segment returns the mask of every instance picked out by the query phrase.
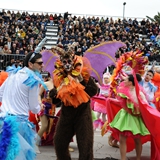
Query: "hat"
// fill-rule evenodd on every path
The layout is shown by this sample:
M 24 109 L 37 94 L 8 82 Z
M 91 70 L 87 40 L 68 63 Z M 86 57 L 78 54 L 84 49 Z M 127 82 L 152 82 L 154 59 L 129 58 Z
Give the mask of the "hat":
M 103 76 L 103 78 L 110 78 L 111 77 L 110 73 L 104 73 Z

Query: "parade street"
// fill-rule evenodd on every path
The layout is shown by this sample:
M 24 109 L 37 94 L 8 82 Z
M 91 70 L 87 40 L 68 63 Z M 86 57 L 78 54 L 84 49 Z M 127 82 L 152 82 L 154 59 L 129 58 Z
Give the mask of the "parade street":
M 108 144 L 108 139 L 109 133 L 107 134 L 103 137 L 101 136 L 101 132 L 99 131 L 95 131 L 94 134 L 94 156 L 95 160 L 116 160 L 120 159 L 120 154 L 119 149 L 111 147 Z M 37 156 L 37 160 L 56 160 L 56 156 L 55 154 L 54 147 L 52 146 L 42 146 L 38 148 L 40 148 L 41 154 L 38 154 Z M 143 145 L 142 157 L 141 160 L 150 160 L 150 143 L 147 143 Z M 78 150 L 76 141 L 76 137 L 74 137 L 74 142 L 70 143 L 70 148 L 71 146 L 74 150 L 74 152 L 70 152 L 71 154 L 72 160 L 78 160 Z M 133 160 L 137 159 L 135 158 L 136 154 L 134 149 L 132 152 L 127 153 L 128 160 Z

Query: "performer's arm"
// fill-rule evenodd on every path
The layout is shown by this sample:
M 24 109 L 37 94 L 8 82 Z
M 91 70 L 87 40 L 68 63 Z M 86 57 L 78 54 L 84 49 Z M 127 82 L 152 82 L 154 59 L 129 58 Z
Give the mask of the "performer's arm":
M 38 98 L 40 105 L 42 102 L 41 97 L 45 90 L 43 86 L 41 86 L 40 89 Z
M 40 105 L 38 101 L 38 97 L 39 91 L 38 87 L 34 86 L 36 87 L 34 87 L 31 89 L 29 89 L 29 98 L 28 96 L 29 100 L 29 107 L 31 111 L 35 114 L 39 113 L 41 109 Z
M 148 102 L 145 96 L 142 92 L 140 92 L 140 96 L 142 100 L 148 104 Z

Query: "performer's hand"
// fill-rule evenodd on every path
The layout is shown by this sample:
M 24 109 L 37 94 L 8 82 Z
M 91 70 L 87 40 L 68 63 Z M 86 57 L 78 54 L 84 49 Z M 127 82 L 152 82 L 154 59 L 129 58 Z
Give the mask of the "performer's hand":
M 44 110 L 45 109 L 45 105 L 42 103 L 40 104 L 41 110 Z

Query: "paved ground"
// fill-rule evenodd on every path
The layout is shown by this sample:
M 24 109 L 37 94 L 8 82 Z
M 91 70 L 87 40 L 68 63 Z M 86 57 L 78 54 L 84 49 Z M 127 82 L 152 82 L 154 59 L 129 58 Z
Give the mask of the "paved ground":
M 107 142 L 108 138 L 108 135 L 105 135 L 103 138 L 100 134 L 100 131 L 95 131 L 94 137 L 95 135 L 94 142 L 94 156 L 95 160 L 108 160 L 111 158 L 105 158 L 107 157 L 111 157 L 116 159 L 120 159 L 119 149 L 113 148 L 109 146 Z M 38 154 L 37 156 L 37 160 L 56 160 L 55 152 L 54 151 L 54 147 L 52 146 L 43 146 L 45 147 L 40 147 L 41 154 Z M 150 143 L 145 143 L 147 144 L 143 145 L 142 159 L 140 160 L 150 160 Z M 71 152 L 71 154 L 72 160 L 78 160 L 78 151 L 75 136 L 74 139 L 74 143 L 73 141 L 70 145 L 73 149 L 74 147 L 74 152 Z M 136 160 L 135 157 L 135 150 L 131 151 L 133 152 L 127 153 L 128 160 Z M 113 158 L 112 160 L 114 160 Z

